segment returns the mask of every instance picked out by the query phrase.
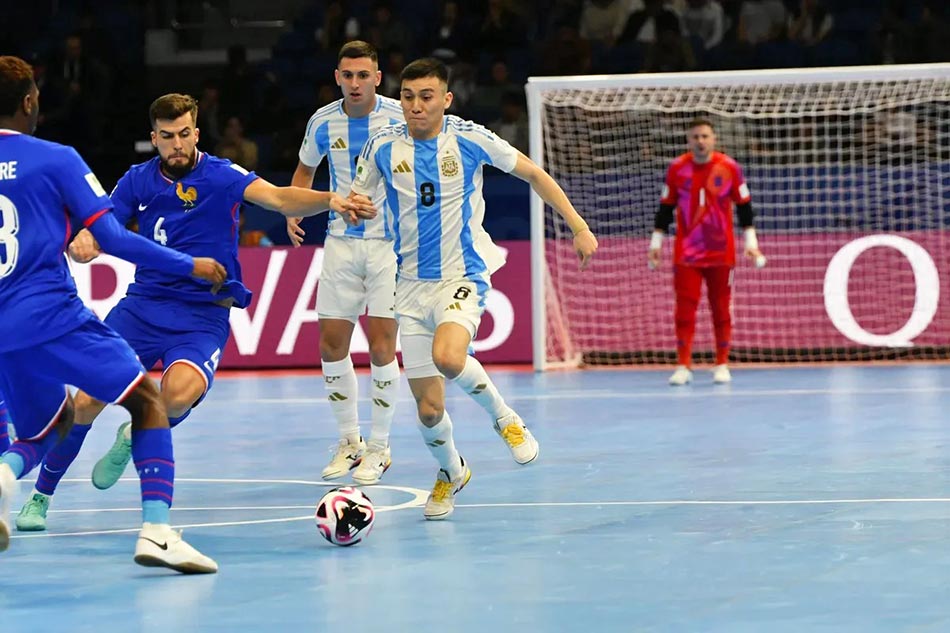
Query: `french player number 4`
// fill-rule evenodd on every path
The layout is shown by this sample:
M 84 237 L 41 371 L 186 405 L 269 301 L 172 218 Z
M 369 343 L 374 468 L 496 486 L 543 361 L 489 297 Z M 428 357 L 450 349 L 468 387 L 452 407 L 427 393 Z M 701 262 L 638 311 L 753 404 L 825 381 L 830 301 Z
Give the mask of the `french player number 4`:
M 164 217 L 159 217 L 155 225 L 153 232 L 153 239 L 157 242 L 164 246 L 167 244 L 167 235 L 165 230 L 161 228 L 163 223 L 165 219 Z
M 17 209 L 12 200 L 0 194 L 0 217 L 2 217 L 2 226 L 0 226 L 0 246 L 4 247 L 0 251 L 0 279 L 12 273 L 17 263 L 18 251 L 18 241 L 15 236 L 18 231 L 18 214 Z

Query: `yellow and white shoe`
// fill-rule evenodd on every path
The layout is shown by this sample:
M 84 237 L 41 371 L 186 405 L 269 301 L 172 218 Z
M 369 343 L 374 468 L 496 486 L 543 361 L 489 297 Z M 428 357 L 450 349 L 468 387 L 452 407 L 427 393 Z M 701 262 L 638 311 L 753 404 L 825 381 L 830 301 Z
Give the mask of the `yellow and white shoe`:
M 426 520 L 444 520 L 454 512 L 455 502 L 455 496 L 470 481 L 472 474 L 470 469 L 461 457 L 462 471 L 458 478 L 452 479 L 444 469 L 440 469 L 435 483 L 424 508 L 424 516 Z
M 218 566 L 215 561 L 199 552 L 182 539 L 180 532 L 174 530 L 166 524 L 143 523 L 136 545 L 134 559 L 137 564 L 148 567 L 166 567 L 184 574 L 209 574 L 218 572 Z
M 521 465 L 525 465 L 535 460 L 539 453 L 539 444 L 518 414 L 513 411 L 494 422 L 495 431 L 504 439 L 515 461 Z

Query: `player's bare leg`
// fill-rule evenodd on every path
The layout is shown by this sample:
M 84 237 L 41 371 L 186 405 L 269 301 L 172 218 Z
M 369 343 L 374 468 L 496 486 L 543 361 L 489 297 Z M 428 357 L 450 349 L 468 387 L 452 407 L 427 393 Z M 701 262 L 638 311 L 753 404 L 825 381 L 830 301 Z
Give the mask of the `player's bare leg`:
M 370 347 L 371 367 L 371 398 L 372 404 L 371 431 L 360 464 L 353 473 L 354 481 L 362 485 L 371 485 L 377 483 L 392 463 L 389 441 L 390 431 L 395 409 L 395 402 L 398 396 L 399 376 L 399 367 L 395 356 L 396 350 L 397 322 L 393 318 L 368 317 L 367 335 Z
M 322 477 L 326 480 L 337 479 L 359 465 L 365 449 L 365 444 L 360 435 L 357 403 L 358 397 L 358 385 L 356 375 L 349 352 L 350 343 L 355 324 L 347 319 L 320 318 L 320 347 L 325 387 L 330 406 L 336 420 L 340 439 L 328 465 L 322 470 Z
M 436 330 L 433 342 L 433 361 L 441 373 L 447 378 L 452 380 L 476 401 L 491 417 L 495 431 L 503 438 L 516 462 L 523 465 L 534 461 L 539 453 L 539 445 L 520 417 L 504 400 L 481 364 L 467 353 L 471 340 L 471 333 L 465 326 L 454 322 L 447 322 L 439 325 Z
M 207 389 L 206 378 L 202 372 L 189 363 L 181 362 L 174 362 L 163 372 L 160 395 L 169 419 L 176 420 L 184 417 Z M 95 487 L 101 490 L 110 488 L 120 479 L 132 457 L 132 422 L 125 422 L 117 428 L 115 441 L 106 454 L 96 462 L 92 474 L 92 482 Z

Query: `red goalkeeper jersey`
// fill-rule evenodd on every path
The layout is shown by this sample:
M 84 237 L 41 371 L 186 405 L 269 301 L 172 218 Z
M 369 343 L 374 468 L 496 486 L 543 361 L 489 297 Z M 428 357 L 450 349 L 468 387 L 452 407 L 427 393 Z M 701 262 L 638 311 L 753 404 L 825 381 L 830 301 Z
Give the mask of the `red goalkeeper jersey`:
M 674 264 L 697 266 L 735 266 L 735 242 L 733 226 L 734 204 L 744 204 L 752 200 L 739 164 L 725 153 L 713 152 L 708 162 L 701 164 L 694 163 L 692 153 L 683 154 L 674 160 L 668 169 L 661 199 L 662 204 L 675 205 L 677 229 L 674 246 Z

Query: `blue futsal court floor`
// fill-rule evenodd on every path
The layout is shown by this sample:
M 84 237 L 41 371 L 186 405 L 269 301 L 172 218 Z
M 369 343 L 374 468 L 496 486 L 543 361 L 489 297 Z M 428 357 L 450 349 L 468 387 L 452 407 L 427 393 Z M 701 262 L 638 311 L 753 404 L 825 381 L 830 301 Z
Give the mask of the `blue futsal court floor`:
M 708 372 L 697 372 L 693 386 L 674 389 L 665 385 L 669 371 L 492 372 L 500 389 L 530 425 L 541 443 L 540 459 L 525 468 L 515 464 L 484 413 L 455 387 L 447 389 L 458 447 L 474 471 L 448 522 L 425 522 L 421 507 L 438 470 L 414 425 L 414 410 L 405 381 L 392 435 L 393 465 L 380 485 L 366 490 L 380 512 L 368 540 L 352 548 L 333 547 L 320 539 L 312 521 L 313 505 L 329 486 L 318 478 L 336 434 L 320 376 L 223 375 L 208 398 L 175 433 L 177 488 L 172 518 L 190 542 L 217 560 L 221 568 L 215 576 L 187 577 L 134 565 L 132 555 L 140 519 L 135 471 L 109 491 L 96 491 L 87 481 L 93 462 L 111 444 L 121 411 L 106 412 L 52 503 L 49 534 L 17 535 L 0 561 L 0 631 L 46 631 L 309 631 L 530 632 L 534 631 L 871 632 L 950 630 L 950 366 L 911 364 L 905 366 L 735 369 L 731 386 L 713 386 Z M 33 483 L 25 481 L 13 508 L 18 509 Z M 365 396 L 369 376 L 360 377 Z

